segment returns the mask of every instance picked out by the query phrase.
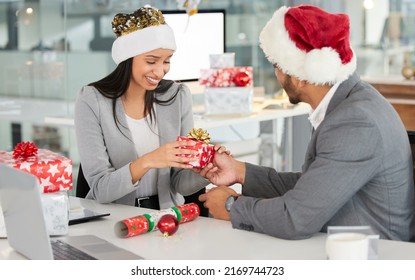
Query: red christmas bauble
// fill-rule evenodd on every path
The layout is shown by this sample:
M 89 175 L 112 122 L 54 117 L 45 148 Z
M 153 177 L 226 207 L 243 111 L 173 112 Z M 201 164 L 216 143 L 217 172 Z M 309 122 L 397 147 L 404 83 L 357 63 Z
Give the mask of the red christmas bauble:
M 233 79 L 233 83 L 234 82 L 236 86 L 242 87 L 246 86 L 250 83 L 251 79 L 248 73 L 243 71 L 244 72 L 240 72 L 236 73 Z
M 179 225 L 179 223 L 177 219 L 174 215 L 168 214 L 164 215 L 158 220 L 157 226 L 160 232 L 165 236 L 170 236 L 174 234 L 178 229 Z

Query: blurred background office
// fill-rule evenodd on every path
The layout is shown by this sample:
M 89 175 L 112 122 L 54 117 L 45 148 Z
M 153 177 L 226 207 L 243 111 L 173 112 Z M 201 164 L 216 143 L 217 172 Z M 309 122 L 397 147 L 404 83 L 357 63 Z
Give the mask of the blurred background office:
M 129 13 L 141 6 L 149 4 L 162 10 L 177 10 L 179 1 L 171 0 L 145 1 L 131 0 L 0 0 L 0 151 L 11 151 L 16 144 L 22 141 L 33 141 L 38 147 L 53 150 L 71 158 L 74 166 L 74 182 L 76 182 L 76 172 L 79 161 L 72 123 L 52 123 L 53 117 L 71 117 L 73 113 L 73 106 L 78 90 L 84 85 L 101 78 L 114 69 L 115 65 L 111 58 L 111 46 L 115 37 L 111 30 L 111 22 L 114 15 L 119 12 Z M 292 0 L 201 0 L 198 6 L 199 11 L 216 9 L 225 10 L 224 41 L 224 52 L 235 52 L 235 66 L 254 66 L 254 85 L 258 92 L 269 98 L 275 98 L 281 95 L 280 87 L 274 75 L 274 71 L 258 46 L 258 36 L 260 31 L 275 10 L 284 5 L 313 4 L 332 12 L 347 13 L 351 19 L 351 41 L 358 58 L 358 71 L 362 76 L 381 80 L 389 78 L 405 81 L 400 72 L 405 65 L 415 65 L 415 0 L 344 0 L 340 1 L 324 0 L 297 1 Z M 262 137 L 258 149 L 254 150 L 255 156 L 248 159 L 256 163 L 272 165 L 267 158 L 266 138 Z M 244 127 L 238 132 L 233 128 L 224 128 L 242 139 L 251 135 L 243 135 L 248 131 L 253 131 L 254 137 L 269 132 L 266 126 Z M 307 115 L 294 122 L 298 131 L 307 126 Z M 303 150 L 307 142 L 307 137 L 297 144 Z M 195 105 L 202 100 L 195 89 Z M 279 168 L 298 169 L 298 165 L 287 167 L 280 164 Z M 228 139 L 219 139 L 233 141 L 235 137 L 230 135 Z M 300 153 L 298 162 L 302 161 Z

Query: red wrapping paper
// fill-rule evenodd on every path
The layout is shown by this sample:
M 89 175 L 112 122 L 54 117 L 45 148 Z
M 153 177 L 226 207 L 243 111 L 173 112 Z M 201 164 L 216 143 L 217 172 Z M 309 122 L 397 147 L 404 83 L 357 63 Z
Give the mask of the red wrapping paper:
M 207 144 L 201 141 L 199 141 L 186 137 L 182 136 L 178 136 L 176 140 L 177 141 L 196 141 L 197 143 L 193 146 L 186 146 L 182 148 L 198 151 L 198 153 L 196 157 L 191 161 L 187 162 L 187 164 L 191 164 L 193 167 L 198 168 L 203 168 L 209 163 L 213 161 L 214 153 L 215 155 L 214 145 L 210 144 Z M 193 157 L 190 155 L 185 155 L 188 157 Z
M 36 155 L 27 157 L 21 157 L 13 158 L 13 152 L 0 152 L 0 162 L 4 163 L 12 167 L 35 175 L 39 180 L 40 187 L 42 192 L 46 193 L 67 190 L 72 190 L 72 161 L 66 157 L 45 149 L 39 149 Z
M 249 66 L 244 66 L 240 67 L 236 67 L 216 69 L 201 69 L 201 78 L 199 79 L 199 83 L 208 87 L 246 87 L 253 86 L 253 67 Z

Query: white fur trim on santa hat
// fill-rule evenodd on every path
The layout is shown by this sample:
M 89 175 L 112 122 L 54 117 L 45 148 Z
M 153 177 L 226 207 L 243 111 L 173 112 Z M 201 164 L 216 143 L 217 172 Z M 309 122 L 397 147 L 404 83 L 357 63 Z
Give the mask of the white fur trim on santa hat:
M 112 57 L 114 61 L 117 65 L 121 62 L 138 55 L 144 53 L 157 49 L 161 48 L 166 49 L 176 50 L 176 46 L 174 34 L 173 30 L 168 25 L 164 24 L 163 25 L 147 27 L 119 37 L 115 40 L 112 46 Z
M 300 80 L 307 81 L 313 84 L 320 85 L 327 84 L 331 85 L 345 80 L 356 70 L 356 60 L 354 52 L 350 63 L 342 64 L 339 54 L 332 47 L 325 47 L 321 49 L 315 49 L 308 52 L 299 49 L 291 39 L 285 27 L 284 20 L 285 14 L 290 9 L 284 6 L 277 10 L 262 30 L 259 37 L 260 46 L 263 50 L 267 58 L 272 64 L 276 64 L 284 73 L 295 77 Z

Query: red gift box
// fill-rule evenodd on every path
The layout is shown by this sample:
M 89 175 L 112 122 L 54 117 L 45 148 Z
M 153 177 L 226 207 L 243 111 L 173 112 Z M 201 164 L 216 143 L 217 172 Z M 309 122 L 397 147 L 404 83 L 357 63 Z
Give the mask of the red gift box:
M 253 85 L 253 67 L 249 66 L 244 66 L 240 67 L 235 67 L 216 69 L 201 69 L 201 78 L 199 79 L 199 83 L 208 87 L 247 87 Z
M 193 146 L 186 146 L 181 148 L 183 148 L 190 149 L 198 151 L 197 157 L 193 161 L 187 162 L 187 164 L 191 164 L 193 167 L 198 168 L 203 168 L 209 163 L 213 161 L 214 153 L 215 155 L 214 145 L 210 144 L 207 144 L 202 141 L 198 141 L 194 139 L 182 136 L 178 136 L 176 140 L 177 141 L 196 141 L 196 144 Z M 190 155 L 185 155 L 188 157 L 193 157 Z
M 35 175 L 39 180 L 40 187 L 42 192 L 46 193 L 72 189 L 72 161 L 66 157 L 45 149 L 38 149 L 36 155 L 25 157 L 18 157 L 14 158 L 13 152 L 0 152 L 0 162 L 8 165 L 12 167 Z

